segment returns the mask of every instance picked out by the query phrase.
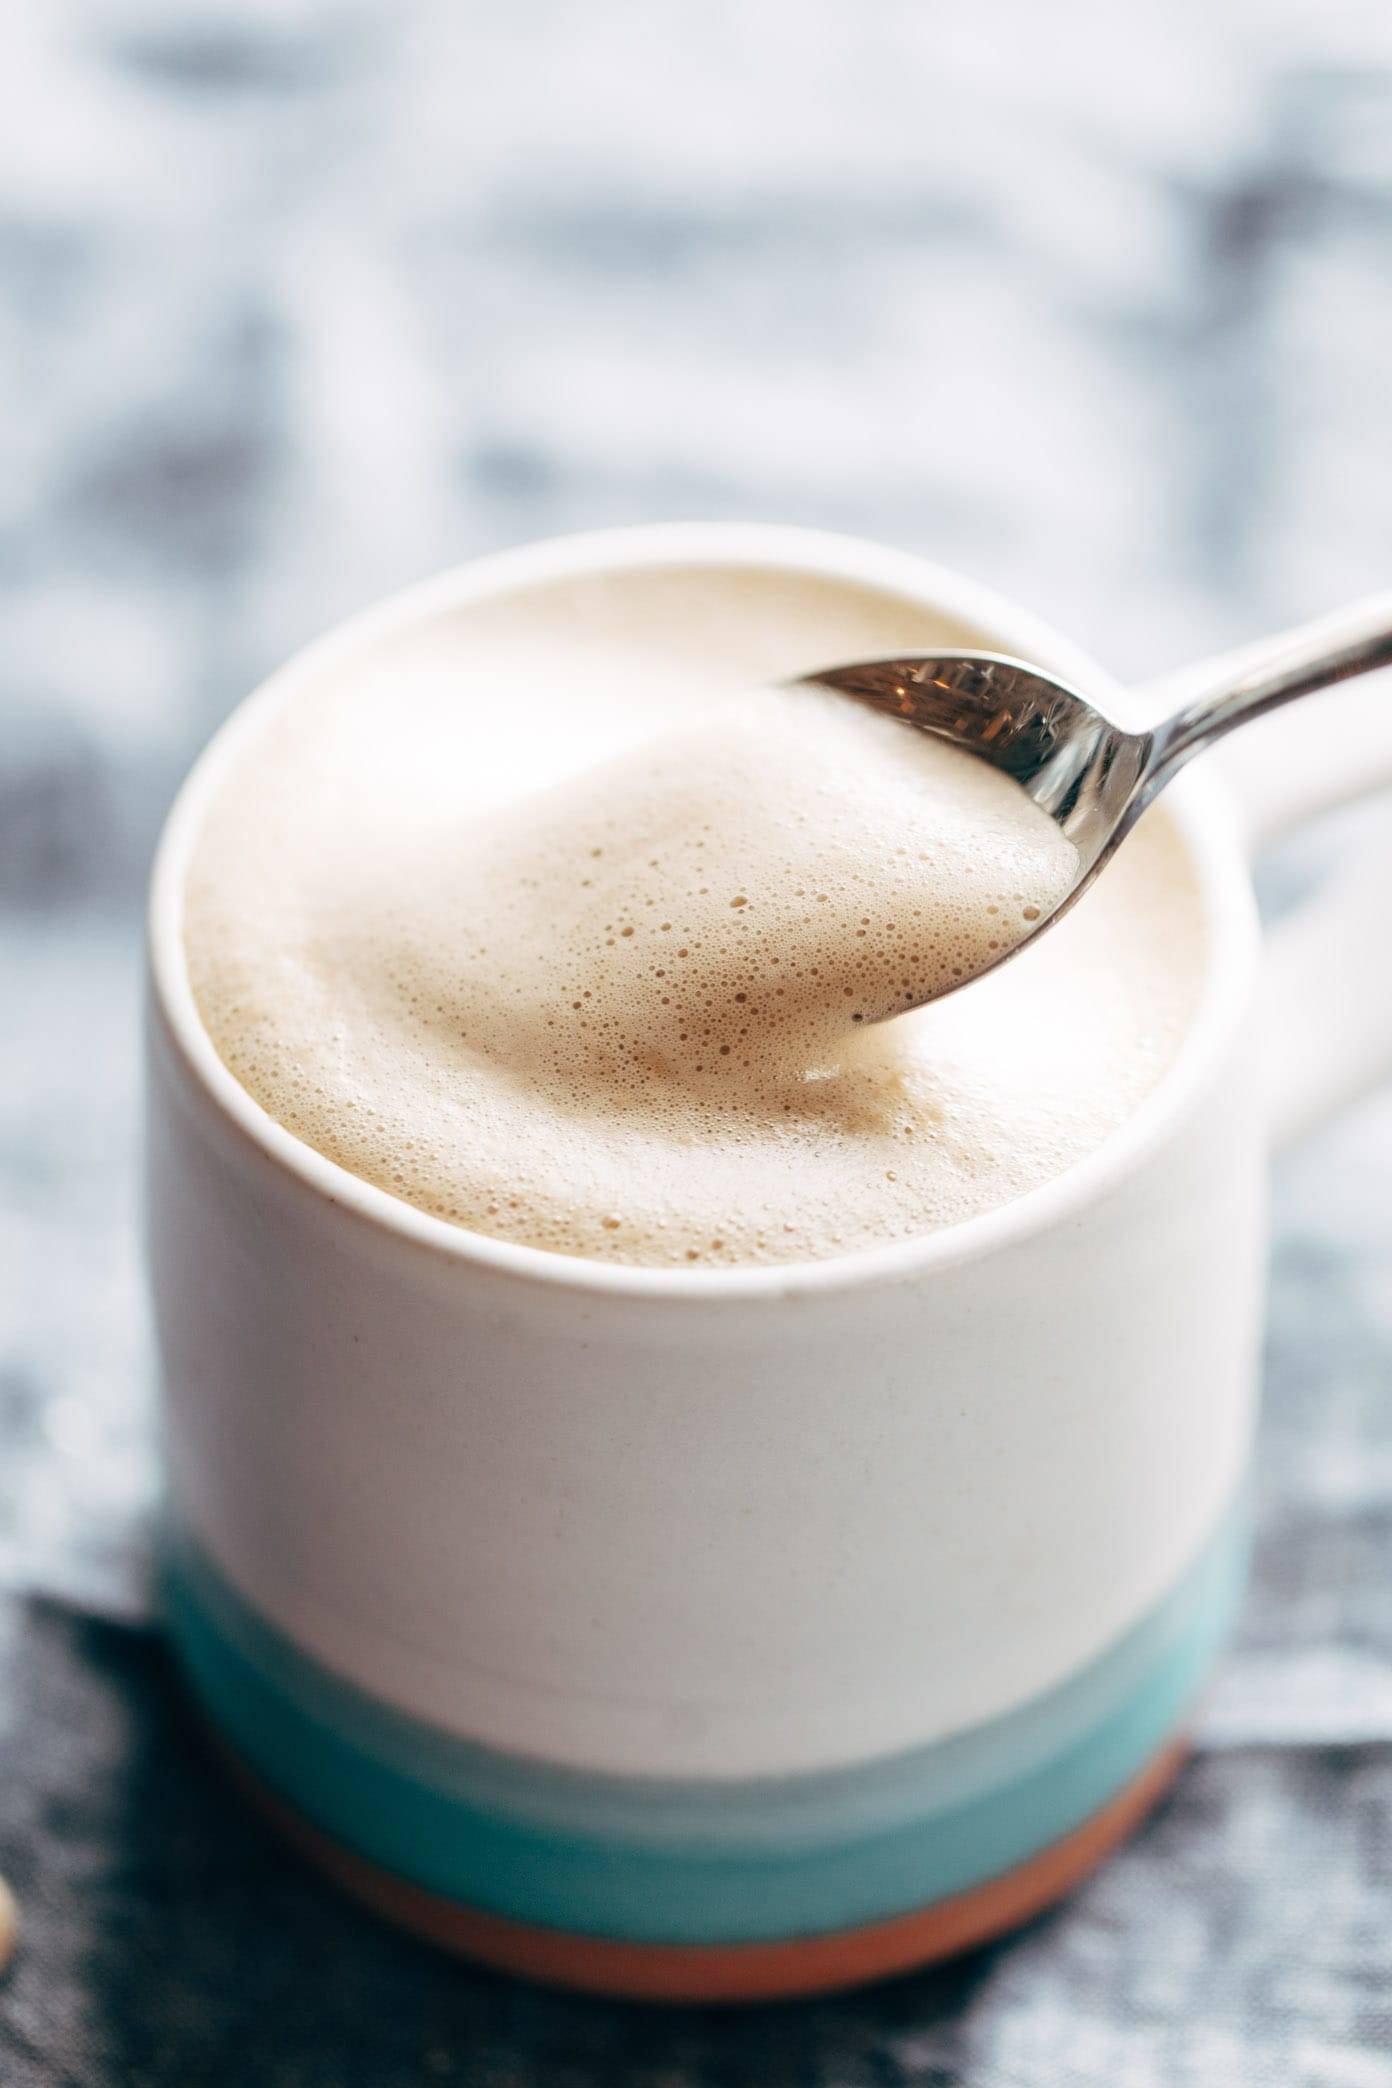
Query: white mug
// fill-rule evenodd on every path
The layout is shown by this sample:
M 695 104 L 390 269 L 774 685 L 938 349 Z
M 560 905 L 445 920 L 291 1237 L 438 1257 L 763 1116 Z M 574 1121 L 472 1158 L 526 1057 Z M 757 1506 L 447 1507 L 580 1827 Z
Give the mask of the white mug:
M 166 1398 L 171 1622 L 191 1683 L 245 1777 L 298 1839 L 351 1888 L 429 1934 L 486 1960 L 577 1985 L 677 1999 L 769 1996 L 839 1985 L 906 1967 L 996 1932 L 1058 1895 L 1143 1812 L 1173 1768 L 1190 1703 L 1232 1614 L 1244 1571 L 1241 1503 L 1257 1386 L 1269 1145 L 1365 1086 L 1392 1058 L 1392 977 L 1366 976 L 1375 878 L 1331 890 L 1262 950 L 1238 810 L 1210 761 L 1168 795 L 1203 894 L 1209 957 L 1202 1001 L 1176 1063 L 1118 1134 L 1051 1184 L 950 1231 L 814 1264 L 685 1273 L 591 1263 L 465 1233 L 352 1177 L 270 1121 L 222 1065 L 197 1017 L 180 944 L 183 874 L 204 807 L 238 746 L 302 681 L 396 629 L 538 582 L 647 566 L 764 568 L 876 588 L 940 613 L 945 637 L 1039 660 L 1122 713 L 1137 706 L 1071 644 L 989 592 L 922 561 L 847 540 L 777 529 L 697 526 L 597 534 L 477 562 L 349 623 L 277 675 L 213 741 L 173 807 L 154 873 L 150 926 L 148 1226 Z M 1308 800 L 1376 781 L 1300 762 Z M 1266 778 L 1265 805 L 1307 811 L 1280 763 Z

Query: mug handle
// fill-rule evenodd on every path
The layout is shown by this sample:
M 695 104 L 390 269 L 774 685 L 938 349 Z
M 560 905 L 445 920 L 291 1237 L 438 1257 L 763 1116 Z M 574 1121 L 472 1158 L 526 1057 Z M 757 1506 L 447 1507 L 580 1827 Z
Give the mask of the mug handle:
M 1392 909 L 1392 820 L 1386 833 L 1347 852 L 1307 902 L 1276 924 L 1267 936 L 1260 1011 L 1273 1142 L 1277 1147 L 1297 1138 L 1374 1086 L 1392 1067 L 1392 958 L 1388 920 Z M 1296 826 L 1336 807 L 1392 788 L 1392 681 L 1383 674 L 1256 722 L 1213 752 L 1239 810 L 1251 856 Z M 1142 695 L 1149 715 L 1167 715 L 1207 681 L 1264 647 L 1239 649 L 1148 685 Z M 1336 632 L 1350 614 L 1343 610 L 1306 628 Z

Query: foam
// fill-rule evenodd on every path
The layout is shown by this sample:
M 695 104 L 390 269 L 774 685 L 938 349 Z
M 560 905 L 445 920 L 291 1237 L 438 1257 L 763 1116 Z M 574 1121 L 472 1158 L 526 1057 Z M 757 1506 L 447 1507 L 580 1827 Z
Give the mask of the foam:
M 966 637 L 899 603 L 839 584 L 764 574 L 638 574 L 544 590 L 422 626 L 312 684 L 245 747 L 204 821 L 186 885 L 186 947 L 199 1011 L 225 1063 L 275 1119 L 332 1159 L 422 1209 L 492 1235 L 603 1260 L 687 1266 L 816 1258 L 956 1223 L 1025 1192 L 1095 1147 L 1127 1116 L 1171 1060 L 1197 992 L 1203 940 L 1198 901 L 1180 844 L 1163 816 L 1151 815 L 1088 900 L 1033 950 L 931 1009 L 882 1020 L 1001 955 L 1072 882 L 1073 849 L 1015 787 L 975 760 L 835 697 L 757 685 L 825 659 Z

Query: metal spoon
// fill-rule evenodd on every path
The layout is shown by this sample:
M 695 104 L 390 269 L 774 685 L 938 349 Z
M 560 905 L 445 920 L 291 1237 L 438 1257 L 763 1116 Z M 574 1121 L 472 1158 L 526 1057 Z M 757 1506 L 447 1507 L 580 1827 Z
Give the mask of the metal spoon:
M 1090 699 L 1026 661 L 990 653 L 951 653 L 856 662 L 798 676 L 790 686 L 820 688 L 853 698 L 957 745 L 1010 775 L 1061 828 L 1078 850 L 1077 878 L 1057 906 L 1038 920 L 1023 939 L 968 976 L 977 977 L 1015 955 L 1060 918 L 1090 886 L 1149 804 L 1193 756 L 1234 729 L 1303 695 L 1392 663 L 1392 598 L 1392 593 L 1375 596 L 1241 652 L 1174 713 L 1147 730 L 1129 730 L 1106 716 Z

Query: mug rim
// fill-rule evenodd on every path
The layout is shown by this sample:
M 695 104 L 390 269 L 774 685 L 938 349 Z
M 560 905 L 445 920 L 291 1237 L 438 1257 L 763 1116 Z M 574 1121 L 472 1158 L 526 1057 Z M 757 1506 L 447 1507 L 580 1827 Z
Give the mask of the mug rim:
M 1143 1163 L 1197 1099 L 1245 1009 L 1258 943 L 1256 912 L 1234 810 L 1215 775 L 1186 772 L 1165 794 L 1199 883 L 1206 940 L 1203 988 L 1176 1055 L 1154 1088 L 1103 1143 L 1042 1185 L 959 1224 L 817 1260 L 693 1270 L 604 1262 L 487 1236 L 421 1210 L 345 1169 L 282 1126 L 249 1094 L 219 1057 L 196 1007 L 183 948 L 183 888 L 190 852 L 219 777 L 240 746 L 304 678 L 421 619 L 548 582 L 623 570 L 727 566 L 816 575 L 895 594 L 993 633 L 992 648 L 1035 659 L 1125 714 L 1128 694 L 1085 651 L 995 590 L 930 560 L 847 535 L 787 525 L 709 522 L 642 524 L 553 537 L 469 560 L 353 614 L 301 648 L 241 700 L 199 753 L 176 793 L 160 834 L 148 888 L 147 943 L 151 995 L 186 1071 L 217 1114 L 263 1156 L 335 1207 L 412 1246 L 496 1275 L 584 1294 L 679 1300 L 750 1300 L 924 1277 L 1046 1232 L 1107 1192 Z

